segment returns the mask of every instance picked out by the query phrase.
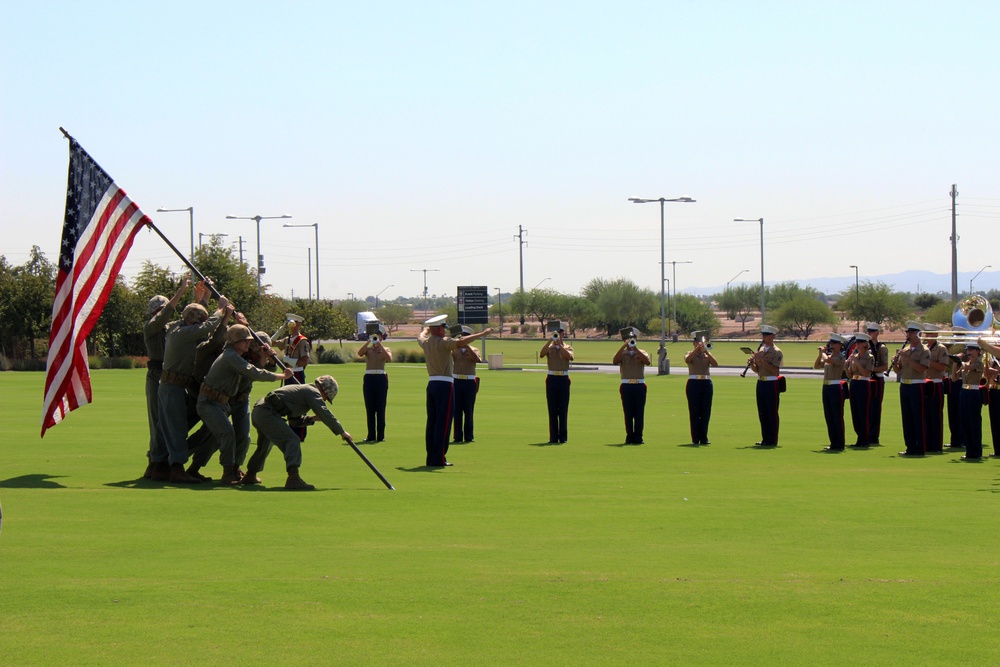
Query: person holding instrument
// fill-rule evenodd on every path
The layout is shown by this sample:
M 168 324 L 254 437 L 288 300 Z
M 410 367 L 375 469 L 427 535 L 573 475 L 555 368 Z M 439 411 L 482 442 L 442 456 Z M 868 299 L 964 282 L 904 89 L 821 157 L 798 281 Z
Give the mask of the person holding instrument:
M 845 429 L 843 411 L 846 389 L 843 379 L 845 360 L 843 355 L 844 337 L 837 334 L 831 334 L 826 346 L 817 348 L 818 354 L 813 368 L 823 370 L 822 404 L 828 432 L 829 444 L 823 451 L 836 452 L 845 450 Z
M 548 371 L 546 382 L 546 394 L 549 422 L 549 444 L 566 443 L 568 436 L 567 423 L 570 392 L 569 364 L 574 359 L 573 348 L 564 341 L 565 327 L 561 321 L 552 322 L 548 325 L 550 336 L 540 352 L 540 356 L 546 359 Z
M 937 342 L 938 326 L 931 324 L 924 324 L 923 338 L 927 341 L 927 347 L 929 355 L 928 369 L 925 374 L 924 398 L 925 402 L 926 434 L 927 440 L 926 449 L 928 453 L 943 453 L 943 431 L 944 399 L 945 392 L 944 377 L 949 365 L 948 351 L 945 346 Z
M 1000 355 L 1000 347 L 980 338 L 978 342 L 983 351 L 992 355 L 992 359 L 984 371 L 984 377 L 986 378 L 988 407 L 993 447 L 993 453 L 989 454 L 991 459 L 1000 457 L 1000 364 L 997 359 Z
M 621 378 L 620 393 L 624 414 L 626 433 L 625 444 L 643 444 L 644 415 L 647 393 L 647 387 L 644 380 L 645 366 L 651 365 L 651 358 L 648 352 L 638 348 L 637 343 L 638 330 L 634 327 L 627 327 L 620 330 L 623 343 L 613 358 L 613 363 L 619 365 Z
M 856 441 L 852 447 L 866 449 L 872 444 L 870 440 L 871 426 L 870 422 L 872 406 L 874 382 L 872 378 L 872 371 L 876 362 L 875 358 L 870 349 L 871 339 L 870 334 L 858 332 L 855 336 L 855 347 L 845 364 L 845 371 L 849 379 L 849 396 L 852 418 L 852 425 L 856 435 Z
M 892 367 L 900 377 L 900 403 L 905 451 L 899 452 L 901 457 L 924 457 L 926 450 L 923 390 L 925 374 L 929 366 L 930 354 L 926 347 L 921 344 L 919 336 L 923 325 L 909 320 L 906 325 L 907 345 L 898 352 L 892 362 Z
M 880 325 L 875 322 L 867 322 L 866 331 L 871 339 L 869 348 L 875 360 L 875 364 L 872 370 L 871 400 L 872 404 L 870 415 L 870 431 L 869 440 L 871 445 L 879 445 L 884 394 L 885 376 L 889 369 L 889 350 L 885 343 L 880 342 L 879 338 L 882 330 Z
M 711 352 L 704 336 L 698 335 L 702 332 L 693 332 L 693 348 L 685 355 L 684 360 L 688 367 L 689 375 L 685 388 L 688 405 L 691 439 L 692 444 L 701 445 L 709 445 L 708 430 L 711 414 L 714 393 L 714 389 L 710 375 L 710 368 L 719 366 Z
M 960 414 L 966 448 L 966 454 L 961 457 L 964 461 L 977 462 L 982 460 L 982 407 L 983 403 L 980 384 L 985 372 L 985 365 L 981 357 L 981 350 L 979 342 L 971 342 L 966 345 L 965 352 L 962 356 L 961 376 L 962 380 L 962 389 L 960 399 Z
M 762 447 L 778 447 L 780 390 L 782 380 L 779 375 L 784 353 L 775 344 L 776 327 L 763 324 L 760 329 L 763 343 L 748 362 L 749 369 L 757 373 L 758 379 L 756 386 L 756 399 L 762 439 L 756 445 Z
M 366 368 L 363 380 L 363 394 L 367 418 L 367 434 L 364 442 L 368 443 L 385 441 L 385 421 L 388 387 L 388 377 L 385 370 L 385 365 L 392 361 L 392 351 L 383 344 L 386 333 L 385 326 L 379 323 L 376 331 L 371 333 L 368 339 L 358 352 L 358 356 L 365 359 Z

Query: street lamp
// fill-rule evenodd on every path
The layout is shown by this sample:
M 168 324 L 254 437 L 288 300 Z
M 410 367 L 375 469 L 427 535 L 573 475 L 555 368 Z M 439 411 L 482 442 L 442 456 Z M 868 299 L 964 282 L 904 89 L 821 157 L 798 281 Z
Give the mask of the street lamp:
M 351 301 L 355 301 L 355 294 L 350 292 L 348 292 L 349 300 Z
M 375 306 L 377 310 L 379 306 L 379 298 L 381 294 L 391 287 L 395 286 L 391 284 L 389 285 L 388 285 L 379 292 L 376 295 L 376 299 Z
M 254 220 L 256 224 L 257 279 L 258 297 L 261 293 L 261 274 L 265 272 L 263 265 L 263 258 L 260 252 L 260 221 L 267 219 L 289 219 L 293 216 L 286 214 L 279 216 L 248 216 L 250 217 L 241 216 L 227 215 L 225 219 L 244 220 Z
M 765 314 L 765 302 L 764 279 L 764 237 L 763 230 L 764 220 L 762 217 L 757 219 L 748 219 L 738 218 L 733 220 L 737 222 L 759 222 L 760 226 L 760 240 L 761 272 L 761 309 L 760 324 L 763 326 Z
M 157 212 L 189 212 L 190 218 L 190 238 L 191 254 L 193 257 L 194 251 L 194 242 L 193 219 L 193 205 L 192 207 L 171 209 L 161 207 L 157 209 Z
M 749 269 L 743 269 L 731 279 L 732 280 L 727 281 L 725 291 L 728 292 L 729 287 L 732 282 L 741 275 L 749 271 Z
M 991 268 L 991 265 L 987 265 L 982 268 L 970 281 L 970 291 L 969 289 L 970 297 L 973 293 L 973 281 L 984 271 L 988 268 Z
M 226 233 L 202 233 L 198 232 L 198 249 L 202 248 L 203 244 L 203 237 L 207 235 L 210 239 L 213 237 L 225 237 L 229 235 Z
M 672 264 L 673 288 L 672 311 L 673 309 L 673 327 L 677 327 L 678 325 L 676 314 L 676 288 L 677 284 L 676 279 L 676 264 L 687 264 L 694 263 L 691 261 L 672 261 L 670 262 L 665 262 Z M 676 342 L 677 335 L 676 330 L 673 330 L 673 341 Z
M 552 279 L 550 278 L 552 277 L 546 277 L 533 287 L 532 290 L 538 289 L 539 286 L 545 282 Z
M 671 199 L 661 197 L 657 199 L 629 198 L 629 202 L 639 204 L 659 202 L 661 210 L 661 321 L 661 348 L 665 349 L 666 337 L 666 295 L 664 289 L 664 285 L 666 281 L 665 272 L 665 217 L 664 206 L 666 202 L 681 203 L 695 203 L 695 199 L 685 196 Z M 664 361 L 659 370 L 659 374 L 669 374 L 669 358 L 664 355 Z
M 313 227 L 315 231 L 315 256 L 316 264 L 315 268 L 316 286 L 316 299 L 320 300 L 320 289 L 319 256 L 318 233 L 318 223 L 306 224 L 293 224 L 285 223 L 282 227 L 289 228 L 302 228 Z
M 498 325 L 499 335 L 502 336 L 503 330 L 502 300 L 501 296 L 501 292 L 500 288 L 494 288 L 498 293 Z
M 428 295 L 427 284 L 427 272 L 436 272 L 440 269 L 411 269 L 411 272 L 423 272 L 423 288 L 424 310 L 424 314 L 426 317 L 427 305 L 428 305 L 427 300 Z
M 856 304 L 857 326 L 857 331 L 860 331 L 860 312 L 859 285 L 859 267 L 856 265 L 850 265 L 850 268 L 854 268 L 856 273 Z

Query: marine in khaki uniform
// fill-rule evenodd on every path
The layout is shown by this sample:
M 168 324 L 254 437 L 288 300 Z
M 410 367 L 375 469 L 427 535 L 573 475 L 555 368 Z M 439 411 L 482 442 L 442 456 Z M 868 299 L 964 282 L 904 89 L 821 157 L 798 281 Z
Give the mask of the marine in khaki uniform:
M 620 330 L 623 343 L 614 356 L 612 363 L 619 365 L 620 373 L 620 393 L 623 409 L 626 433 L 625 444 L 643 444 L 644 414 L 647 397 L 647 386 L 644 379 L 645 367 L 651 365 L 651 358 L 648 352 L 639 348 L 637 344 L 638 329 L 634 327 L 627 327 Z
M 843 410 L 846 393 L 846 387 L 843 378 L 845 359 L 843 354 L 844 338 L 837 334 L 831 334 L 827 346 L 818 348 L 818 354 L 813 367 L 824 371 L 821 398 L 828 432 L 829 444 L 824 451 L 843 451 L 845 446 L 845 430 Z
M 454 443 L 474 443 L 474 411 L 480 380 L 476 374 L 476 365 L 482 362 L 480 351 L 471 346 L 457 348 L 451 352 L 454 364 L 453 374 L 454 384 L 454 423 L 453 439 Z M 473 334 L 472 329 L 466 326 L 456 325 L 451 328 L 451 335 L 457 339 Z
M 988 410 L 990 421 L 993 451 L 989 458 L 1000 458 L 1000 363 L 998 359 L 1000 355 L 1000 346 L 994 345 L 981 338 L 978 340 L 982 352 L 992 354 L 992 360 L 986 367 L 984 374 L 986 380 L 987 390 Z
M 870 431 L 869 440 L 872 445 L 879 445 L 881 428 L 883 399 L 884 399 L 885 376 L 889 370 L 889 351 L 887 346 L 879 340 L 882 329 L 878 323 L 869 321 L 866 325 L 866 332 L 871 337 L 870 350 L 875 360 L 875 364 L 872 373 L 871 400 L 872 404 L 870 415 Z
M 966 448 L 966 454 L 962 456 L 962 460 L 973 462 L 982 460 L 983 443 L 982 432 L 982 393 L 980 387 L 985 371 L 985 365 L 981 357 L 981 348 L 979 342 L 966 344 L 961 368 L 962 388 L 960 399 L 960 414 Z
M 711 415 L 714 393 L 714 388 L 710 375 L 710 369 L 719 365 L 711 352 L 705 338 L 698 332 L 693 332 L 693 349 L 686 354 L 684 358 L 689 374 L 685 389 L 688 406 L 691 440 L 692 445 L 709 445 L 708 432 Z
M 925 374 L 926 383 L 924 387 L 925 413 L 927 441 L 925 450 L 929 453 L 943 453 L 943 440 L 945 385 L 945 375 L 948 370 L 950 361 L 946 346 L 937 342 L 937 335 L 938 327 L 932 324 L 924 324 L 923 339 L 929 352 L 929 359 L 928 368 Z
M 572 346 L 565 342 L 565 324 L 560 321 L 552 322 L 548 324 L 549 338 L 540 351 L 540 356 L 546 360 L 548 370 L 546 380 L 546 397 L 549 421 L 549 444 L 566 443 L 568 438 L 567 420 L 570 397 L 570 388 L 569 365 L 574 357 Z
M 869 334 L 859 331 L 855 336 L 855 345 L 843 368 L 849 380 L 848 388 L 853 428 L 856 434 L 856 440 L 852 447 L 867 449 L 871 444 L 871 415 L 874 400 L 875 382 L 872 376 L 876 360 L 870 349 L 872 340 Z
M 931 354 L 921 342 L 919 336 L 923 326 L 919 323 L 910 320 L 906 325 L 907 344 L 896 355 L 892 363 L 892 369 L 898 373 L 900 384 L 900 403 L 905 451 L 899 452 L 900 457 L 921 457 L 925 455 L 926 439 L 923 388 Z
M 756 399 L 762 439 L 755 445 L 763 447 L 774 447 L 778 446 L 780 393 L 780 368 L 783 361 L 783 353 L 775 344 L 776 327 L 768 325 L 761 325 L 762 343 L 758 350 L 749 360 L 749 368 L 759 376 L 756 385 Z
M 368 339 L 358 352 L 358 356 L 365 359 L 366 368 L 363 380 L 363 394 L 367 418 L 367 433 L 364 442 L 383 442 L 385 437 L 387 395 L 389 383 L 385 368 L 386 364 L 392 361 L 392 350 L 384 346 L 384 340 L 387 332 L 383 324 L 378 324 L 377 329 L 370 334 Z
M 424 328 L 418 336 L 418 343 L 424 352 L 427 370 L 429 377 L 426 394 L 427 421 L 425 431 L 426 467 L 443 467 L 452 465 L 447 458 L 454 400 L 454 362 L 451 352 L 460 347 L 468 346 L 471 342 L 492 332 L 492 328 L 458 339 L 447 337 L 447 317 L 443 314 L 424 321 Z
M 964 437 L 960 416 L 961 378 L 961 362 L 955 354 L 949 354 L 949 362 L 945 384 L 948 421 L 950 440 L 947 448 L 957 450 L 965 448 Z M 955 331 L 966 331 L 961 327 L 955 327 Z

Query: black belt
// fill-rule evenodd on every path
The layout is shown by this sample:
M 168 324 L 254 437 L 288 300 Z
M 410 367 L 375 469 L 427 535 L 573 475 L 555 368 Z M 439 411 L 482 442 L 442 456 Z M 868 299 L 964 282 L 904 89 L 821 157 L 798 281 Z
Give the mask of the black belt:
M 162 371 L 163 367 L 163 360 L 157 360 L 149 359 L 147 362 L 147 368 L 154 370 Z

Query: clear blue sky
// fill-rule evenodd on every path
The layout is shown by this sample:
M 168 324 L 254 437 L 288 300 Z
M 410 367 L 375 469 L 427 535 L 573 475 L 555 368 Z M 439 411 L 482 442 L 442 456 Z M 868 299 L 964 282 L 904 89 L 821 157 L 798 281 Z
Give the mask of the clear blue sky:
M 426 267 L 430 294 L 453 293 L 459 284 L 514 290 L 518 285 L 518 225 L 525 227 L 524 283 L 576 293 L 590 277 L 625 277 L 659 291 L 659 205 L 630 205 L 628 197 L 695 197 L 697 204 L 667 204 L 667 261 L 691 261 L 677 267 L 678 288 L 720 286 L 747 268 L 737 282 L 759 280 L 759 227 L 731 219 L 765 217 L 766 279 L 770 281 L 840 276 L 853 285 L 855 263 L 864 277 L 915 269 L 950 273 L 950 186 L 959 188 L 959 269 L 971 273 L 993 264 L 976 282 L 977 291 L 1000 286 L 1000 146 L 998 128 L 1000 3 L 992 2 L 303 2 L 2 2 L 0 20 L 0 199 L 3 203 L 1 254 L 20 264 L 35 243 L 54 259 L 61 232 L 68 148 L 57 127 L 64 126 L 181 248 L 188 248 L 187 213 L 156 214 L 156 207 L 195 207 L 195 232 L 244 235 L 248 257 L 254 253 L 254 224 L 224 220 L 226 215 L 293 215 L 292 224 L 320 224 L 321 297 L 373 296 L 417 295 Z M 275 292 L 305 296 L 312 231 L 263 222 L 262 251 Z M 180 268 L 160 239 L 142 232 L 124 269 L 130 276 L 144 259 Z

